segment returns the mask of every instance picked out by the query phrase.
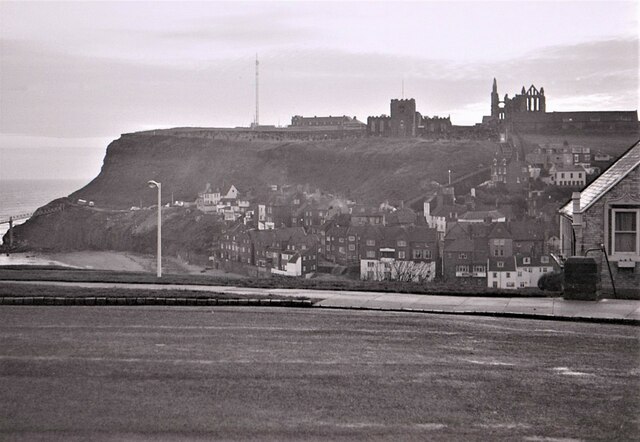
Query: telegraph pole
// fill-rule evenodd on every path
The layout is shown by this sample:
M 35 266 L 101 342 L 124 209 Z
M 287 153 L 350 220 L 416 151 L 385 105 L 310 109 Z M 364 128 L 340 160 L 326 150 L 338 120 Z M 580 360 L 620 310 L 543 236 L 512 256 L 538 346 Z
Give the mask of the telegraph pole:
M 255 114 L 255 121 L 254 126 L 257 128 L 259 125 L 259 64 L 258 55 L 256 52 L 255 69 L 255 101 L 256 99 L 255 107 L 256 105 Z

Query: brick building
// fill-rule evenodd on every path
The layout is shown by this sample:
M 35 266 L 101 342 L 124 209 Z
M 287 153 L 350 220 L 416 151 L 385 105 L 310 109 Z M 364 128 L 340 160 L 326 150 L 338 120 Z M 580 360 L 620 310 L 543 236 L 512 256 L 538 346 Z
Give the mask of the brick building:
M 563 256 L 583 256 L 589 251 L 588 256 L 595 257 L 600 273 L 600 293 L 607 295 L 613 292 L 613 286 L 607 267 L 606 257 L 610 263 L 616 290 L 619 293 L 624 292 L 640 300 L 640 141 L 631 147 L 615 162 L 589 185 L 579 192 L 574 192 L 572 199 L 560 209 L 560 230 L 561 252 Z M 605 250 L 601 252 L 601 244 Z

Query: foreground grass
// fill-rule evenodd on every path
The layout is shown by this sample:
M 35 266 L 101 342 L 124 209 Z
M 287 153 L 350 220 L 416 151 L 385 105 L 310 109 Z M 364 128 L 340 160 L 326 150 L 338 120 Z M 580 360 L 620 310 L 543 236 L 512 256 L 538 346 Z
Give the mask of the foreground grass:
M 269 294 L 262 295 L 250 294 L 252 295 L 206 292 L 193 290 L 169 289 L 158 290 L 115 288 L 94 288 L 72 287 L 53 286 L 36 284 L 31 285 L 27 284 L 18 284 L 4 283 L 0 285 L 0 297 L 61 297 L 70 298 L 93 297 L 148 298 L 172 298 L 219 299 L 311 299 L 303 296 L 293 298 Z
M 165 274 L 160 280 L 153 273 L 68 269 L 56 267 L 18 266 L 5 266 L 0 269 L 0 281 L 18 280 L 23 281 L 101 282 L 114 283 L 185 285 L 210 285 L 267 288 L 362 291 L 404 293 L 435 295 L 484 296 L 499 297 L 557 297 L 560 293 L 544 291 L 534 288 L 514 290 L 502 290 L 485 287 L 475 287 L 445 282 L 424 284 L 398 282 L 344 281 L 318 280 L 280 277 L 264 278 L 233 279 L 203 275 Z

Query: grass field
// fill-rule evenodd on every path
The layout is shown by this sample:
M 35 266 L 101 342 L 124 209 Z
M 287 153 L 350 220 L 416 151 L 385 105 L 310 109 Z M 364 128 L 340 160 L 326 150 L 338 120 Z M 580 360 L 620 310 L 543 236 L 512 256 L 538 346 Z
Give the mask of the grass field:
M 0 439 L 18 441 L 119 441 L 238 440 L 271 441 L 329 440 L 534 441 L 638 440 L 640 417 L 637 328 L 630 326 L 547 322 L 527 320 L 304 309 L 181 307 L 0 307 L 2 344 L 0 351 Z

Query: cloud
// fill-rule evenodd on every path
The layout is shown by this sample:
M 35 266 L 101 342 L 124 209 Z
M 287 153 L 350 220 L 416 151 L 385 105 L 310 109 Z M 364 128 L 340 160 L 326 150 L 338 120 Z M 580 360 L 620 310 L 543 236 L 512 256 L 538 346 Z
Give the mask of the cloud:
M 625 39 L 546 48 L 502 62 L 465 63 L 371 52 L 358 53 L 314 47 L 274 50 L 261 54 L 261 120 L 265 123 L 287 123 L 292 115 L 354 114 L 360 118 L 387 113 L 390 99 L 400 97 L 403 79 L 406 96 L 416 98 L 418 108 L 424 115 L 451 115 L 455 124 L 471 124 L 482 119 L 479 103 L 486 103 L 487 114 L 492 79 L 497 76 L 500 95 L 515 95 L 523 85 L 534 84 L 545 88 L 548 110 L 636 109 L 638 97 L 638 40 Z M 157 125 L 226 126 L 249 125 L 254 113 L 254 65 L 252 56 L 205 60 L 191 65 L 164 65 L 73 55 L 34 42 L 0 39 L 2 53 L 0 93 L 3 111 L 0 115 L 0 133 L 59 137 L 106 137 Z
M 313 31 L 309 28 L 304 28 L 281 17 L 247 14 L 212 18 L 205 23 L 200 21 L 192 26 L 179 29 L 158 32 L 154 34 L 161 39 L 170 41 L 185 40 L 202 43 L 216 43 L 253 46 L 280 43 L 301 42 L 313 36 Z

